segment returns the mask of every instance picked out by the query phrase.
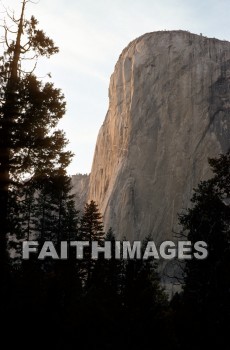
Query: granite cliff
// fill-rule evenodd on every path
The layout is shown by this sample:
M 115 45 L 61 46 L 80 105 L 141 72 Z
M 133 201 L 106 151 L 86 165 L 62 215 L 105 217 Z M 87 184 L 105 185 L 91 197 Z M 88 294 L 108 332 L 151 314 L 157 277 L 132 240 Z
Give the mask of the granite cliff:
M 72 191 L 71 191 L 74 196 L 76 209 L 82 211 L 84 207 L 84 205 L 87 201 L 87 197 L 89 181 L 89 175 L 87 174 L 75 174 L 77 175 L 73 175 L 71 179 L 72 181 L 72 187 L 73 185 Z
M 173 238 L 173 230 L 177 230 L 177 214 L 184 208 L 188 207 L 193 189 L 201 179 L 205 179 L 210 175 L 207 158 L 216 156 L 230 147 L 230 43 L 228 42 L 189 33 L 185 31 L 161 31 L 146 34 L 133 41 L 123 51 L 116 65 L 110 81 L 109 94 L 109 109 L 98 136 L 89 184 L 87 198 L 97 202 L 103 215 L 106 230 L 111 226 L 119 238 L 125 236 L 130 240 L 141 239 L 150 234 L 156 242 Z

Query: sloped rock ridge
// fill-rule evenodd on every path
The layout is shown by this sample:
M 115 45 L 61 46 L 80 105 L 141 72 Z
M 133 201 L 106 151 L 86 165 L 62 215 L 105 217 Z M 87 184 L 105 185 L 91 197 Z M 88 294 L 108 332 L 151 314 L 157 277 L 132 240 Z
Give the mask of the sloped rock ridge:
M 150 235 L 157 243 L 174 237 L 173 231 L 177 231 L 177 215 L 183 208 L 187 208 L 194 188 L 200 180 L 208 178 L 210 174 L 207 158 L 216 156 L 230 147 L 230 43 L 228 42 L 189 33 L 185 31 L 161 31 L 146 34 L 130 43 L 123 51 L 116 65 L 110 81 L 109 94 L 109 108 L 97 140 L 87 196 L 88 200 L 95 199 L 104 217 L 105 229 L 113 228 L 117 238 L 125 237 L 131 240 L 138 240 Z

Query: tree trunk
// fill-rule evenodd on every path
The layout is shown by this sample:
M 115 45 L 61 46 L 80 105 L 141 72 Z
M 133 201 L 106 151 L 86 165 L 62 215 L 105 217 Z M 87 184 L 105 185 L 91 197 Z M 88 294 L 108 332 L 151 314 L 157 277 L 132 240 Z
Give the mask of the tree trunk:
M 5 102 L 2 109 L 3 113 L 3 119 L 0 131 L 0 265 L 5 273 L 8 271 L 7 235 L 8 233 L 8 203 L 10 179 L 10 158 L 11 130 L 15 121 L 15 117 L 17 114 L 17 94 L 18 72 L 18 67 L 21 51 L 21 37 L 23 33 L 23 20 L 26 0 L 23 0 L 22 9 L 20 20 L 18 26 L 18 31 L 11 64 L 7 83 L 5 90 Z

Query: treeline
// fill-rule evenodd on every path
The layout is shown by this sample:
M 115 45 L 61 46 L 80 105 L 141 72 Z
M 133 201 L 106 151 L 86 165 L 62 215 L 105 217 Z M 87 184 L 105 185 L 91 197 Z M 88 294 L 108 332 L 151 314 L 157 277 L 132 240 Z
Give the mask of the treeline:
M 112 259 L 105 259 L 103 254 L 99 254 L 99 260 L 91 259 L 91 246 L 85 248 L 84 260 L 76 259 L 76 252 L 71 253 L 68 260 L 56 260 L 50 259 L 38 260 L 36 254 L 31 254 L 30 260 L 12 259 L 11 270 L 11 280 L 3 305 L 6 324 L 12 324 L 12 315 L 17 315 L 17 325 L 7 329 L 13 334 L 21 335 L 26 327 L 26 334 L 34 339 L 34 329 L 41 329 L 36 341 L 41 347 L 45 337 L 50 340 L 50 347 L 72 349 L 80 345 L 84 349 L 98 348 L 107 349 L 127 348 L 140 349 L 151 349 L 158 347 L 176 349 L 194 349 L 208 348 L 212 346 L 224 347 L 227 340 L 230 326 L 230 245 L 229 241 L 230 227 L 230 209 L 229 204 L 230 192 L 230 152 L 215 159 L 209 159 L 214 175 L 210 180 L 201 182 L 195 191 L 192 200 L 193 206 L 180 216 L 181 230 L 180 235 L 193 243 L 200 240 L 207 242 L 209 255 L 205 260 L 188 259 L 185 266 L 182 291 L 169 300 L 161 285 L 155 260 L 131 259 L 115 259 L 115 237 L 111 229 L 105 235 L 101 216 L 95 202 L 86 203 L 83 214 L 75 212 L 71 196 L 62 188 L 62 201 L 50 200 L 55 190 L 51 185 L 48 197 L 53 205 L 42 207 L 39 219 L 29 215 L 30 211 L 22 205 L 24 215 L 19 215 L 24 235 L 23 239 L 27 239 L 28 225 L 28 217 L 40 223 L 34 232 L 30 231 L 42 246 L 44 239 L 53 241 L 58 251 L 61 240 L 94 241 L 104 246 L 105 241 L 110 241 L 112 248 Z M 42 190 L 32 197 L 30 208 L 40 204 L 39 194 L 43 199 L 42 203 L 48 203 Z M 49 218 L 48 224 L 40 224 L 45 217 Z M 147 238 L 142 245 L 144 251 L 148 240 Z M 64 210 L 58 210 L 61 202 Z M 71 208 L 71 212 L 65 211 L 64 208 Z
M 6 309 L 6 313 L 9 323 L 13 313 L 20 315 L 20 324 L 11 332 L 21 334 L 26 324 L 27 337 L 32 333 L 32 342 L 34 335 L 33 330 L 42 327 L 42 332 L 41 336 L 42 342 L 52 334 L 51 344 L 55 344 L 55 348 L 72 348 L 78 341 L 84 349 L 97 348 L 114 349 L 125 345 L 134 348 L 151 345 L 154 340 L 150 337 L 145 337 L 145 332 L 151 333 L 156 332 L 157 337 L 161 334 L 160 341 L 169 344 L 164 335 L 168 322 L 167 316 L 168 308 L 168 302 L 167 297 L 160 285 L 159 277 L 156 271 L 156 263 L 152 260 L 124 260 L 115 258 L 115 238 L 111 229 L 105 236 L 102 221 L 96 204 L 92 201 L 85 205 L 85 209 L 82 215 L 75 213 L 74 218 L 71 222 L 75 221 L 75 232 L 71 231 L 72 239 L 80 241 L 96 241 L 103 246 L 105 241 L 111 241 L 112 253 L 111 259 L 105 259 L 104 254 L 100 254 L 98 260 L 91 259 L 91 247 L 85 247 L 84 260 L 76 259 L 76 252 L 70 255 L 68 260 L 55 260 L 47 258 L 39 261 L 36 254 L 31 254 L 30 260 L 12 259 L 11 276 L 11 286 Z M 36 240 L 42 245 L 44 236 L 49 240 L 53 240 L 57 250 L 63 237 L 61 233 L 57 239 L 56 232 L 56 226 L 51 227 L 47 225 L 47 230 L 37 235 Z M 60 220 L 62 225 L 65 221 L 61 221 L 57 212 L 55 221 Z M 65 240 L 67 231 L 63 231 Z M 143 250 L 147 241 L 143 243 Z M 49 217 L 47 211 L 45 216 Z

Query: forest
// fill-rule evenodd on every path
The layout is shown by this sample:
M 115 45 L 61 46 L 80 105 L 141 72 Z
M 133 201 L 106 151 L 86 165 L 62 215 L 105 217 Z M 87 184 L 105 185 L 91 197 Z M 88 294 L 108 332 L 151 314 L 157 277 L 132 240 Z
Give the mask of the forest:
M 58 129 L 58 121 L 65 116 L 66 104 L 63 92 L 52 83 L 44 82 L 35 75 L 36 69 L 26 72 L 25 63 L 29 58 L 35 65 L 41 56 L 49 57 L 58 53 L 58 48 L 43 30 L 38 29 L 39 24 L 36 18 L 25 19 L 27 1 L 23 0 L 21 16 L 18 20 L 8 14 L 16 30 L 14 35 L 9 26 L 3 25 L 4 37 L 1 49 L 0 66 L 0 87 L 1 91 L 0 110 L 0 283 L 0 307 L 2 319 L 1 342 L 12 347 L 66 349 L 153 349 L 158 347 L 174 349 L 205 349 L 211 347 L 224 348 L 229 335 L 230 311 L 230 152 L 208 160 L 213 174 L 209 180 L 200 182 L 191 199 L 192 206 L 178 217 L 182 230 L 176 234 L 178 239 L 187 239 L 193 243 L 200 241 L 207 242 L 209 254 L 205 260 L 188 259 L 183 269 L 183 278 L 178 282 L 181 286 L 180 291 L 170 298 L 162 285 L 156 259 L 115 259 L 115 236 L 112 228 L 104 233 L 103 220 L 97 204 L 93 200 L 85 204 L 84 211 L 80 212 L 75 209 L 74 196 L 71 192 L 71 179 L 67 174 L 67 168 L 74 154 L 66 150 L 67 140 L 64 131 Z M 89 241 L 90 245 L 85 250 L 84 259 L 79 260 L 70 252 L 69 259 L 59 260 L 48 258 L 39 261 L 33 254 L 28 260 L 22 260 L 22 242 L 35 240 L 41 248 L 46 241 L 52 241 L 59 254 L 61 241 Z M 109 260 L 100 255 L 98 260 L 92 259 L 90 250 L 93 240 L 102 246 L 108 240 L 112 247 L 112 256 Z M 147 231 L 146 238 L 142 243 L 143 250 L 151 239 Z

